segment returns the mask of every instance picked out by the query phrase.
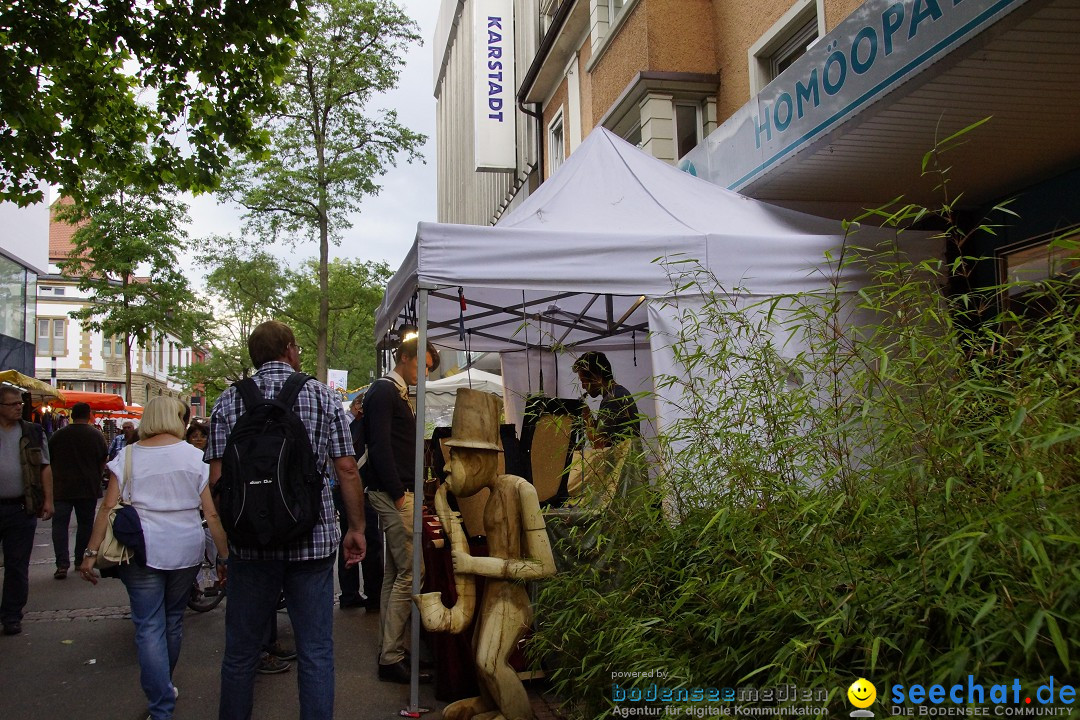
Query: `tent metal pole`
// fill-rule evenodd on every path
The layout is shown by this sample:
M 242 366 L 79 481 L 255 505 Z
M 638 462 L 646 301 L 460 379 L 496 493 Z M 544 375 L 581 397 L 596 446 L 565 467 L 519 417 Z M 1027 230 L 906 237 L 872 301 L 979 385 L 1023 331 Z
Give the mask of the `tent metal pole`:
M 428 289 L 420 287 L 417 346 L 418 370 L 416 405 L 416 433 L 414 463 L 412 590 L 413 597 L 421 593 L 422 544 L 422 515 L 424 491 L 425 402 L 427 378 L 427 354 Z M 419 713 L 420 614 L 415 604 L 411 604 L 411 643 L 410 712 Z

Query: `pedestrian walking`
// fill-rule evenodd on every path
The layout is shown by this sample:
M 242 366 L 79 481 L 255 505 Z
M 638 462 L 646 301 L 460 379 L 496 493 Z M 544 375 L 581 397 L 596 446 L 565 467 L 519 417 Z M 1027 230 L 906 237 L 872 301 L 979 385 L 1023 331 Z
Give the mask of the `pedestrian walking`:
M 71 564 L 69 545 L 69 523 L 73 511 L 76 518 L 76 534 L 74 552 L 76 565 L 80 565 L 93 527 L 96 502 L 101 496 L 102 480 L 107 454 L 107 443 L 103 434 L 92 423 L 92 409 L 88 403 L 77 403 L 71 407 L 71 423 L 53 434 L 48 443 L 53 477 L 54 513 L 52 524 L 52 537 L 56 566 L 54 578 L 61 580 L 66 578 Z
M 227 543 L 208 487 L 208 471 L 198 450 L 184 441 L 184 404 L 175 398 L 155 397 L 146 405 L 139 431 L 140 441 L 127 446 L 109 465 L 109 484 L 81 568 L 82 577 L 96 585 L 95 560 L 105 535 L 109 512 L 122 496 L 138 510 L 145 544 L 145 564 L 119 564 L 118 573 L 128 592 L 140 668 L 140 682 L 148 700 L 151 720 L 165 720 L 172 718 L 178 692 L 171 679 L 181 649 L 183 614 L 203 553 L 205 539 L 200 509 L 218 549 L 219 575 L 226 572 L 222 564 L 228 557 Z
M 23 611 L 29 595 L 29 565 L 38 518 L 49 519 L 53 514 L 52 480 L 48 449 L 41 426 L 22 420 L 24 402 L 20 389 L 10 385 L 0 385 L 0 537 L 4 558 L 4 580 L 0 603 L 0 623 L 4 635 L 20 634 Z
M 365 550 L 363 500 L 347 417 L 336 394 L 322 383 L 300 373 L 300 349 L 289 326 L 272 320 L 258 325 L 247 340 L 255 375 L 228 388 L 219 398 L 211 414 L 211 433 L 205 456 L 230 538 L 230 556 L 225 648 L 221 671 L 220 720 L 251 720 L 254 678 L 268 630 L 283 591 L 295 638 L 301 720 L 331 720 L 334 705 L 333 608 L 334 555 L 341 537 L 331 499 L 330 474 L 336 472 L 350 525 L 343 544 L 350 566 L 362 560 Z M 296 497 L 288 512 L 276 505 L 283 497 Z M 289 520 L 297 506 L 304 508 L 303 523 Z M 261 461 L 270 450 L 279 454 L 269 464 Z

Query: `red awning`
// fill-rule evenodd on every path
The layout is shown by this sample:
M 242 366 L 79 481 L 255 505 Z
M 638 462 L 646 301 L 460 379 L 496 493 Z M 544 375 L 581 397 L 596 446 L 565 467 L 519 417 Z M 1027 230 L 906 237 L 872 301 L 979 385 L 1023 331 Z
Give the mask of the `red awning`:
M 92 410 L 99 411 L 124 411 L 128 408 L 123 398 L 115 394 L 91 392 L 86 391 L 64 390 L 63 394 L 64 400 L 52 402 L 53 407 L 70 409 L 74 404 L 82 402 L 90 405 Z

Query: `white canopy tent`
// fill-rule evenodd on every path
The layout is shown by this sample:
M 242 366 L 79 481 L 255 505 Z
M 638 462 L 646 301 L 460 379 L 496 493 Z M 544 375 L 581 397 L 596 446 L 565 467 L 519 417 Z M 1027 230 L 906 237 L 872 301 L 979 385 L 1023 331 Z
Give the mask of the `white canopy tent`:
M 459 388 L 468 388 L 490 393 L 498 396 L 501 401 L 503 397 L 503 384 L 501 376 L 477 369 L 467 369 L 456 374 L 426 383 L 426 421 L 439 425 L 449 425 L 456 402 L 456 393 Z
M 662 429 L 677 409 L 674 397 L 657 404 L 653 377 L 678 373 L 670 340 L 679 327 L 679 304 L 694 303 L 694 291 L 681 291 L 668 272 L 694 261 L 713 276 L 718 286 L 753 299 L 824 290 L 834 278 L 822 269 L 827 253 L 837 253 L 846 240 L 842 223 L 758 202 L 692 176 L 646 154 L 601 127 L 593 131 L 552 177 L 494 227 L 420 223 L 411 250 L 390 282 L 376 318 L 376 339 L 383 339 L 405 319 L 418 325 L 421 345 L 429 339 L 438 347 L 501 353 L 507 415 L 520 425 L 524 396 L 533 390 L 564 397 L 581 394 L 569 366 L 585 350 L 603 350 L 612 362 L 616 380 L 633 392 L 649 392 L 649 399 L 638 405 Z M 872 245 L 889 238 L 893 232 L 870 227 L 859 229 L 859 244 Z M 417 436 L 422 438 L 426 381 L 422 363 L 417 400 Z M 844 285 L 853 291 L 866 279 L 860 267 L 845 266 L 841 275 Z M 416 494 L 422 493 L 423 447 L 418 441 L 415 456 Z M 414 554 L 420 554 L 420 504 L 414 511 Z M 413 640 L 418 641 L 419 621 L 414 612 Z M 418 655 L 413 655 L 413 704 Z M 414 572 L 414 592 L 419 592 L 419 574 Z
M 499 352 L 502 356 L 508 416 L 520 420 L 522 396 L 541 389 L 550 395 L 578 395 L 570 365 L 584 350 L 602 350 L 611 358 L 617 380 L 634 392 L 652 392 L 654 375 L 675 372 L 666 336 L 677 326 L 676 310 L 663 300 L 676 294 L 669 270 L 696 260 L 723 288 L 754 298 L 825 289 L 831 279 L 820 269 L 828 252 L 836 253 L 845 241 L 843 224 L 756 201 L 694 177 L 648 155 L 602 128 L 594 131 L 548 181 L 494 227 L 420 223 L 412 249 L 390 283 L 376 319 L 376 336 L 383 337 L 401 320 L 403 309 L 412 321 L 420 320 L 420 298 L 427 298 L 426 336 L 439 347 Z M 864 245 L 887 239 L 893 232 L 868 226 L 859 230 L 858 241 Z M 844 281 L 857 288 L 861 271 L 853 266 L 844 269 Z M 663 425 L 662 407 L 640 408 Z

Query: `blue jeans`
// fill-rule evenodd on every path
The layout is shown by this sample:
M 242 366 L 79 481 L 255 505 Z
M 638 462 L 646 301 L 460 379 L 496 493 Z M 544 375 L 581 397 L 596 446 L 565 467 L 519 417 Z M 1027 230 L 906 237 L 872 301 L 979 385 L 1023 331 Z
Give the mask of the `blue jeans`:
M 175 706 L 175 697 L 172 682 L 172 673 L 179 656 L 183 631 L 182 626 L 183 616 L 198 567 L 175 570 L 162 570 L 131 564 L 118 566 L 118 573 L 129 594 L 132 618 L 136 631 L 135 639 L 141 672 L 140 681 L 149 703 L 150 716 L 155 720 L 166 720 L 172 717 Z
M 252 715 L 254 678 L 269 624 L 273 620 L 280 594 L 283 590 L 296 644 L 300 709 L 300 720 L 331 720 L 333 716 L 334 692 L 334 665 L 332 632 L 334 555 L 322 559 L 305 561 L 267 560 L 245 560 L 232 556 L 228 563 L 228 597 L 226 605 L 225 649 L 222 663 L 219 720 L 250 720 Z
M 0 535 L 4 556 L 4 578 L 2 594 L 0 598 L 0 621 L 4 626 L 21 622 L 29 591 L 28 572 L 38 518 L 27 515 L 23 504 L 0 504 Z
M 52 538 L 56 559 L 56 568 L 69 568 L 71 563 L 69 552 L 69 531 L 70 517 L 73 510 L 76 516 L 75 561 L 76 566 L 81 563 L 94 523 L 97 500 L 92 498 L 67 501 L 61 500 L 54 500 L 54 515 L 52 521 Z

